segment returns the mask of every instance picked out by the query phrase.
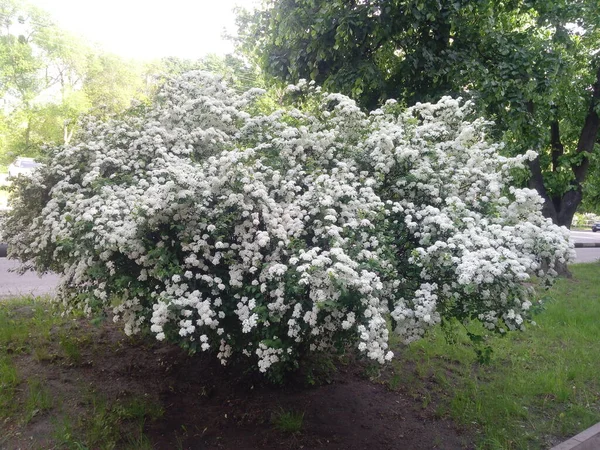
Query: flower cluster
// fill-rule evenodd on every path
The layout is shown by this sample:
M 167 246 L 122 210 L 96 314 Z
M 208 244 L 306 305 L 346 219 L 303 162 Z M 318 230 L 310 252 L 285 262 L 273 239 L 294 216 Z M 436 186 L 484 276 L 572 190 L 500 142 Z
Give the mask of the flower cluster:
M 0 243 L 4 243 L 4 229 L 6 218 L 6 214 L 4 211 L 0 211 Z
M 89 312 L 110 307 L 129 335 L 148 328 L 157 338 L 179 342 L 196 351 L 212 351 L 225 365 L 232 357 L 246 358 L 262 372 L 293 365 L 307 352 L 324 351 L 352 343 L 369 358 L 383 363 L 393 357 L 388 344 L 390 330 L 399 333 L 407 343 L 444 318 L 478 319 L 493 330 L 522 329 L 527 320 L 530 294 L 523 282 L 532 275 L 553 278 L 556 264 L 568 261 L 572 253 L 566 232 L 540 215 L 540 198 L 534 191 L 509 187 L 512 171 L 523 167 L 527 157 L 505 158 L 484 137 L 485 121 L 470 119 L 469 104 L 448 98 L 402 110 L 392 102 L 367 115 L 349 99 L 303 83 L 289 88 L 290 95 L 303 98 L 303 109 L 289 108 L 264 114 L 257 105 L 258 89 L 240 96 L 206 73 L 190 73 L 167 83 L 152 106 L 104 124 L 89 118 L 76 144 L 55 149 L 50 162 L 20 186 L 6 229 L 12 254 L 23 262 L 23 269 L 52 270 L 63 274 L 59 299 L 67 308 L 80 307 Z

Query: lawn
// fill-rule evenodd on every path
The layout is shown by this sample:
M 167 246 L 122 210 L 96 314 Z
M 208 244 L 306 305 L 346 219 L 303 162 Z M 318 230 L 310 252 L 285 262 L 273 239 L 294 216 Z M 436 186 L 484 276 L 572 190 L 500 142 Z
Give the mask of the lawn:
M 126 338 L 110 320 L 88 321 L 80 317 L 60 317 L 45 299 L 13 299 L 0 302 L 0 448 L 113 449 L 191 449 L 198 448 L 251 449 L 326 448 L 330 449 L 395 448 L 426 449 L 545 449 L 600 421 L 600 352 L 596 349 L 600 332 L 600 264 L 572 265 L 573 279 L 561 279 L 553 289 L 542 293 L 545 307 L 536 316 L 537 324 L 524 333 L 487 339 L 493 350 L 487 363 L 481 365 L 465 331 L 457 327 L 452 345 L 442 329 L 434 329 L 426 339 L 406 347 L 399 346 L 394 364 L 382 370 L 347 356 L 317 365 L 330 371 L 306 369 L 286 387 L 271 387 L 258 377 L 233 368 L 225 368 L 202 356 L 190 358 L 176 347 L 156 343 L 147 337 Z
M 388 383 L 392 388 L 404 391 L 426 404 L 434 402 L 440 415 L 447 415 L 459 423 L 477 430 L 479 447 L 489 449 L 511 449 L 548 448 L 600 421 L 600 350 L 598 346 L 600 335 L 600 264 L 571 265 L 573 279 L 562 279 L 549 291 L 540 293 L 545 305 L 536 318 L 537 324 L 524 333 L 516 333 L 503 337 L 490 337 L 489 343 L 493 349 L 490 363 L 483 365 L 476 363 L 472 346 L 464 330 L 458 330 L 455 344 L 449 343 L 441 329 L 437 329 L 427 338 L 408 347 L 394 364 L 394 374 Z

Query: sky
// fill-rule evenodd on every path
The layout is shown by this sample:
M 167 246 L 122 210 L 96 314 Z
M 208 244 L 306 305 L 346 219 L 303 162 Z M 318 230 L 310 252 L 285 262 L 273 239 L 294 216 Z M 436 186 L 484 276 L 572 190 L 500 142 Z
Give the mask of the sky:
M 224 30 L 234 32 L 235 16 L 232 9 L 237 5 L 250 8 L 259 0 L 90 0 L 29 0 L 29 2 L 49 12 L 53 19 L 60 27 L 77 35 L 81 35 L 93 43 L 98 43 L 106 50 L 127 58 L 150 59 L 171 56 L 194 59 L 199 58 L 209 53 L 225 54 L 232 51 L 232 44 L 222 38 Z

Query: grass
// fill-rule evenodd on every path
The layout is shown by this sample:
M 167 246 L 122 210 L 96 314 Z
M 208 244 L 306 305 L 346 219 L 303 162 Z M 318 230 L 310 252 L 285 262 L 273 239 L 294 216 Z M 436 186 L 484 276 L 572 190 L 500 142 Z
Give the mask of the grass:
M 22 412 L 23 419 L 26 423 L 32 418 L 36 409 L 39 411 L 45 409 L 46 398 L 40 391 L 39 380 L 22 380 L 13 361 L 13 357 L 18 354 L 33 352 L 38 342 L 49 338 L 50 331 L 61 319 L 49 313 L 47 303 L 43 301 L 37 302 L 30 298 L 21 298 L 12 300 L 3 300 L 0 304 L 0 418 L 11 417 L 19 406 L 15 402 L 17 388 L 22 381 L 26 381 L 31 396 Z M 34 406 L 35 401 L 41 402 L 39 409 Z
M 18 374 L 15 366 L 10 358 L 0 354 L 0 418 L 9 417 L 15 409 L 14 400 L 16 392 L 16 388 L 20 382 L 20 378 Z
M 77 449 L 132 449 L 141 450 L 154 448 L 149 439 L 144 433 L 144 426 L 146 421 L 159 419 L 164 413 L 163 407 L 140 397 L 134 397 L 126 401 L 109 402 L 106 398 L 94 391 L 82 394 L 82 402 L 86 408 L 86 414 L 76 417 L 65 415 L 54 424 L 53 438 L 62 448 Z
M 63 411 L 62 399 L 55 398 L 46 380 L 35 376 L 23 377 L 15 363 L 15 359 L 29 355 L 39 364 L 55 363 L 71 367 L 80 365 L 83 360 L 83 351 L 92 345 L 91 337 L 73 321 L 73 317 L 61 316 L 44 297 L 36 299 L 24 297 L 0 301 L 0 419 L 13 422 L 16 427 L 25 426 L 44 414 L 52 414 L 51 419 L 53 426 L 52 438 L 61 448 L 76 449 L 151 449 L 152 445 L 143 431 L 146 421 L 156 419 L 164 414 L 162 407 L 141 396 L 132 396 L 126 400 L 108 401 L 96 392 L 88 392 L 85 387 L 81 388 L 79 403 L 84 406 L 84 411 L 75 416 Z M 3 442 L 4 435 L 0 440 L 0 447 Z
M 27 381 L 28 386 L 26 399 L 24 403 L 24 407 L 25 415 L 24 420 L 26 423 L 31 421 L 37 414 L 45 412 L 53 408 L 53 399 L 49 389 L 37 378 L 33 378 Z
M 291 434 L 295 434 L 300 432 L 302 428 L 304 416 L 304 412 L 288 411 L 282 409 L 282 410 L 275 414 L 272 420 L 273 424 L 275 428 L 282 432 Z
M 80 364 L 82 360 L 81 349 L 81 344 L 80 340 L 66 332 L 60 334 L 59 340 L 59 344 L 61 349 L 65 356 L 71 363 L 76 365 Z
M 479 449 L 533 449 L 550 447 L 561 437 L 570 437 L 600 421 L 600 353 L 597 348 L 600 334 L 600 293 L 597 283 L 600 273 L 600 264 L 583 264 L 571 266 L 574 279 L 562 279 L 549 291 L 545 293 L 545 309 L 535 317 L 538 325 L 523 333 L 514 333 L 504 337 L 492 336 L 487 339 L 493 350 L 490 362 L 485 365 L 478 364 L 472 346 L 464 330 L 456 332 L 456 344 L 448 343 L 442 329 L 436 329 L 425 339 L 406 348 L 402 357 L 395 363 L 395 370 L 388 382 L 391 389 L 405 389 L 427 407 L 434 402 L 436 414 L 448 416 L 469 428 L 476 427 L 480 434 Z
M 47 342 L 51 337 L 51 331 L 54 327 L 66 322 L 68 320 L 55 314 L 51 305 L 43 298 L 35 299 L 26 297 L 0 301 L 0 354 L 5 353 L 26 352 L 39 342 Z
M 89 392 L 87 396 L 88 414 L 78 420 L 75 430 L 80 432 L 75 434 L 71 429 L 71 435 L 76 436 L 76 440 L 62 440 L 72 446 L 77 442 L 84 442 L 86 447 L 107 449 L 118 448 L 124 443 L 131 448 L 148 448 L 149 442 L 143 431 L 145 420 L 154 420 L 162 416 L 164 412 L 161 407 L 140 397 L 135 397 L 126 401 L 109 402 L 96 392 Z

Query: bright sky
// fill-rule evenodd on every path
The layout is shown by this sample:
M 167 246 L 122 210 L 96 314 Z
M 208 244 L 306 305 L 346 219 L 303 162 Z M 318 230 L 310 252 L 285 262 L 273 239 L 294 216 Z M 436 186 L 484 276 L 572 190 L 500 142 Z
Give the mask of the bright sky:
M 54 20 L 60 27 L 77 35 L 82 35 L 92 42 L 99 43 L 106 50 L 128 58 L 147 59 L 170 56 L 195 59 L 210 53 L 224 54 L 232 50 L 232 45 L 222 38 L 223 30 L 234 31 L 235 17 L 232 9 L 237 5 L 249 8 L 257 4 L 257 0 L 55 0 L 28 0 L 33 4 L 49 12 Z

